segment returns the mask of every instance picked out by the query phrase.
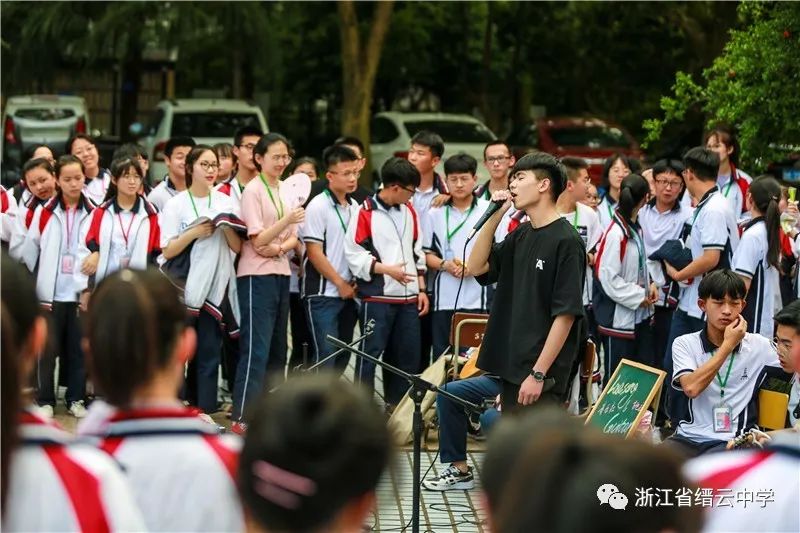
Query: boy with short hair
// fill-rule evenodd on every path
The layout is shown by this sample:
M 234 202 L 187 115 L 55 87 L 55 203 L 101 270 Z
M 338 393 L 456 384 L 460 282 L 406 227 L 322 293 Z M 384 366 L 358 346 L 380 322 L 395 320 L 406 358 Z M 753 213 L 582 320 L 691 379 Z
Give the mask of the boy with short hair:
M 485 312 L 487 307 L 487 288 L 480 286 L 466 267 L 465 262 L 473 247 L 465 242 L 471 229 L 488 207 L 488 202 L 472 194 L 476 182 L 477 161 L 469 155 L 461 153 L 450 157 L 444 164 L 447 185 L 452 197 L 443 206 L 431 208 L 426 217 L 423 226 L 425 235 L 424 248 L 428 270 L 435 273 L 432 283 L 432 342 L 434 358 L 442 355 L 449 346 L 451 322 L 457 303 L 459 311 L 478 313 Z M 454 301 L 460 286 L 459 302 Z
M 746 332 L 747 324 L 741 313 L 746 293 L 744 282 L 737 274 L 727 269 L 710 272 L 698 285 L 698 304 L 706 319 L 704 326 L 700 331 L 678 337 L 672 345 L 673 375 L 670 385 L 688 398 L 688 414 L 679 420 L 675 433 L 666 441 L 682 447 L 686 453 L 693 456 L 711 451 L 724 449 L 728 441 L 756 426 L 757 417 L 757 391 L 765 376 L 762 370 L 767 366 L 779 367 L 778 354 L 771 340 L 759 335 Z
M 168 140 L 164 149 L 164 158 L 168 171 L 167 175 L 153 189 L 147 196 L 147 200 L 155 206 L 160 211 L 162 211 L 168 200 L 177 194 L 187 188 L 185 178 L 185 158 L 196 144 L 194 140 L 190 137 L 173 137 Z
M 509 172 L 515 163 L 515 159 L 507 143 L 499 139 L 491 141 L 485 145 L 484 152 L 484 165 L 488 171 L 490 176 L 490 180 L 475 188 L 474 193 L 478 198 L 488 201 L 491 201 L 491 195 L 496 191 L 508 189 L 508 182 Z
M 776 326 L 775 333 L 775 339 L 781 368 L 790 375 L 791 388 L 789 392 L 787 427 L 795 427 L 800 421 L 800 356 L 796 357 L 794 352 L 800 347 L 800 300 L 795 300 L 780 311 L 774 317 Z
M 355 302 L 355 283 L 345 255 L 346 229 L 359 205 L 349 196 L 356 190 L 360 171 L 360 157 L 349 148 L 342 145 L 334 145 L 324 150 L 323 157 L 327 169 L 326 176 L 330 186 L 317 196 L 307 206 L 303 237 L 306 247 L 306 257 L 303 263 L 302 296 L 305 300 L 309 326 L 318 362 L 323 360 L 338 349 L 326 340 L 329 334 L 349 343 L 351 339 L 357 316 L 357 308 Z M 345 353 L 328 362 L 327 366 L 342 370 L 346 369 L 351 354 Z
M 253 150 L 264 133 L 258 126 L 243 126 L 236 131 L 234 136 L 232 152 L 237 162 L 237 171 L 228 179 L 217 186 L 217 190 L 229 196 L 234 199 L 237 206 L 241 206 L 242 193 L 249 182 L 256 177 L 258 173 L 253 156 Z
M 379 358 L 384 352 L 384 360 L 408 372 L 417 372 L 420 359 L 420 317 L 428 313 L 429 304 L 425 289 L 425 257 L 422 250 L 422 237 L 418 213 L 409 202 L 420 182 L 420 174 L 409 161 L 395 157 L 388 160 L 381 169 L 382 189 L 364 202 L 349 223 L 345 245 L 345 253 L 349 267 L 357 282 L 357 291 L 362 301 L 360 317 L 363 325 L 375 320 L 373 333 L 362 342 L 362 351 Z M 409 386 L 404 380 L 389 372 L 383 372 L 385 400 L 391 408 L 399 403 Z M 356 378 L 370 388 L 374 388 L 375 364 L 359 359 L 356 366 Z

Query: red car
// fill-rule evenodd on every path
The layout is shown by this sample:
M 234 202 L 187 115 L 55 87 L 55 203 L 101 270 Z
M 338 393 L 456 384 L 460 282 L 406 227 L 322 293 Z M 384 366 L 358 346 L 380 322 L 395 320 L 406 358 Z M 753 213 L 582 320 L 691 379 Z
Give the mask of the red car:
M 642 159 L 642 153 L 636 140 L 620 125 L 597 118 L 569 117 L 543 117 L 526 124 L 506 139 L 512 152 L 516 158 L 535 150 L 546 152 L 558 157 L 573 156 L 583 158 L 589 165 L 589 174 L 595 185 L 600 183 L 603 165 L 606 158 L 617 152 L 636 159 Z

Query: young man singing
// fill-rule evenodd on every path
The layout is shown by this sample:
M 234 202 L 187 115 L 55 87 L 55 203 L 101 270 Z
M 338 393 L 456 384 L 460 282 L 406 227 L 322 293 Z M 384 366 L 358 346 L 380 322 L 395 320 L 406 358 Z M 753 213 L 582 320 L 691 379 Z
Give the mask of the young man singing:
M 583 241 L 571 226 L 557 211 L 556 202 L 566 183 L 565 170 L 551 154 L 534 153 L 522 157 L 512 168 L 509 191 L 496 191 L 492 200 L 505 200 L 503 207 L 491 217 L 481 230 L 466 266 L 482 284 L 497 282 L 495 297 L 477 366 L 485 371 L 500 376 L 502 380 L 502 402 L 505 411 L 521 406 L 561 402 L 567 390 L 570 370 L 577 353 L 582 334 L 583 305 L 582 292 L 586 270 L 586 254 Z M 512 203 L 517 209 L 525 211 L 529 220 L 507 236 L 501 243 L 493 245 L 495 230 Z

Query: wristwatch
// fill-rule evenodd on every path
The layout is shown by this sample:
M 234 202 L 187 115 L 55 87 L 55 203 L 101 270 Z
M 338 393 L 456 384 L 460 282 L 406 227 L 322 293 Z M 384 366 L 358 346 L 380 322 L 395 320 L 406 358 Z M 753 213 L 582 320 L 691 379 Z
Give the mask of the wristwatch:
M 530 375 L 533 376 L 534 380 L 538 382 L 542 382 L 545 380 L 546 376 L 543 372 L 536 371 L 532 369 L 530 372 Z

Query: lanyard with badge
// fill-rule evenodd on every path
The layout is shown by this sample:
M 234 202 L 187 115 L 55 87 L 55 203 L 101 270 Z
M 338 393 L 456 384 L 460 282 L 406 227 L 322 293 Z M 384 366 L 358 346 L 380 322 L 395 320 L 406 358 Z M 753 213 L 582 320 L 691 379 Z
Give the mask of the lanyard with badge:
M 720 386 L 720 402 L 712 408 L 713 429 L 715 433 L 730 433 L 732 425 L 732 410 L 725 400 L 725 388 L 728 382 L 736 353 L 735 350 L 730 356 L 724 379 L 720 377 L 719 371 L 716 374 L 716 378 Z
M 192 207 L 195 214 L 197 218 L 201 218 L 198 211 L 192 194 L 191 191 L 187 191 L 189 196 Z M 210 211 L 211 205 L 211 195 L 209 192 L 208 199 L 208 208 Z
M 76 206 L 72 211 L 72 218 L 70 222 L 70 210 L 67 206 L 65 209 L 65 220 L 67 243 L 67 252 L 61 256 L 61 272 L 64 274 L 73 274 L 75 265 L 75 255 L 73 249 L 72 250 L 73 244 L 72 237 L 74 228 L 75 220 L 77 216 L 78 207 Z
M 630 227 L 631 233 L 638 252 L 638 284 L 646 287 L 644 288 L 648 291 L 645 262 L 645 253 L 644 244 L 638 232 L 632 227 Z
M 278 216 L 278 220 L 282 219 L 284 212 L 284 208 L 282 200 L 279 193 L 278 195 L 278 202 L 276 203 L 275 199 L 271 191 L 271 189 L 263 175 L 264 174 L 258 174 L 267 191 L 270 199 L 275 209 Z M 280 190 L 280 186 L 278 183 L 278 194 Z
M 463 220 L 454 228 L 452 232 L 450 230 L 450 211 L 451 207 L 447 204 L 445 212 L 446 226 L 446 236 L 447 246 L 445 252 L 445 261 L 452 261 L 456 258 L 450 244 L 453 237 L 464 225 L 469 218 L 474 208 L 475 204 L 473 203 Z
M 344 233 L 347 231 L 347 227 L 339 210 L 339 206 L 337 202 L 334 202 L 333 197 L 329 190 L 326 189 L 325 192 L 329 198 L 330 198 L 334 205 L 334 210 L 339 220 L 341 226 Z
M 131 254 L 129 243 L 129 238 L 133 222 L 135 218 L 135 213 L 130 212 L 130 218 L 126 232 L 122 221 L 121 214 L 118 210 L 117 213 L 117 217 L 120 225 L 120 229 L 124 242 L 124 252 L 119 261 L 120 263 L 120 268 L 127 268 L 130 262 Z M 191 199 L 191 192 L 190 197 Z

